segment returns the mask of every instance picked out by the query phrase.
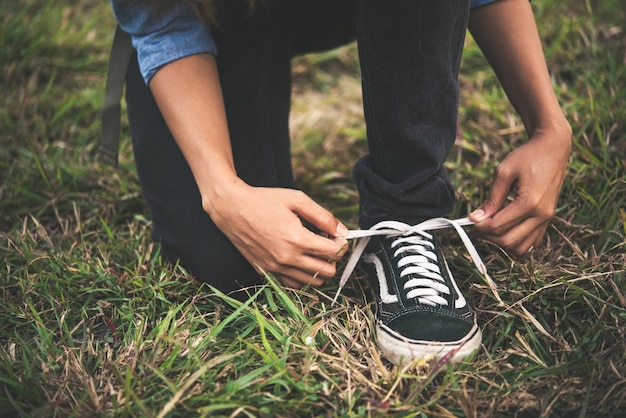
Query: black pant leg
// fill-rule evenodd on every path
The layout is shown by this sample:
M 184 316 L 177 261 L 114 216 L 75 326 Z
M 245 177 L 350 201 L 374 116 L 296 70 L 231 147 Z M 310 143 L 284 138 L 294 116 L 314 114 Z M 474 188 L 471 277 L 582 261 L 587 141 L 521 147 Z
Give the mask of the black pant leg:
M 458 76 L 469 11 L 469 1 L 447 0 L 430 1 L 420 0 L 360 0 L 357 16 L 359 54 L 362 72 L 364 106 L 370 155 L 358 160 L 354 170 L 354 178 L 361 197 L 360 225 L 366 229 L 382 220 L 397 220 L 414 223 L 449 213 L 455 205 L 455 196 L 444 166 L 445 160 L 456 139 L 458 99 Z
M 308 32 L 297 21 L 308 16 L 302 9 L 293 9 L 290 1 L 278 3 L 278 8 L 260 9 L 252 15 L 247 14 L 244 1 L 230 0 L 223 12 L 224 22 L 213 33 L 219 52 L 217 60 L 226 109 L 233 153 L 238 175 L 250 185 L 270 187 L 293 187 L 288 120 L 291 94 L 290 59 L 295 50 L 302 53 L 339 46 L 350 39 L 354 30 L 340 27 L 337 15 L 332 18 L 334 28 L 329 34 L 323 22 Z M 152 221 L 152 237 L 161 244 L 162 254 L 172 262 L 179 261 L 195 278 L 228 292 L 264 282 L 202 209 L 200 195 L 191 171 L 164 121 L 149 89 L 144 83 L 139 72 L 136 58 L 134 56 L 127 75 L 126 97 L 137 170 Z M 341 15 L 353 19 L 353 10 L 345 6 Z M 314 29 L 323 34 L 317 43 Z
M 191 171 L 160 113 L 149 89 L 145 84 L 139 73 L 136 57 L 134 57 L 128 70 L 126 95 L 135 159 L 143 195 L 147 202 L 152 222 L 152 238 L 161 244 L 161 254 L 173 263 L 178 261 L 197 279 L 210 284 L 225 292 L 261 283 L 259 276 L 227 238 L 215 225 L 203 210 L 200 195 Z

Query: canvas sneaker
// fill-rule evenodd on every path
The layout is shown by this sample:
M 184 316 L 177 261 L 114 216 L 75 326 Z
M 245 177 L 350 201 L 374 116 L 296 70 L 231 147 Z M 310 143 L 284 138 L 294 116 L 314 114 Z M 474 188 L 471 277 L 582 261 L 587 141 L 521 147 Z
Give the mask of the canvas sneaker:
M 397 230 L 400 235 L 392 236 L 372 236 L 363 252 L 362 263 L 375 294 L 376 304 L 376 328 L 378 345 L 384 356 L 394 364 L 406 364 L 414 359 L 423 358 L 437 361 L 444 358 L 452 362 L 462 361 L 480 347 L 482 336 L 481 329 L 477 326 L 475 312 L 460 292 L 442 253 L 439 240 L 434 232 L 418 231 L 405 232 L 411 228 L 402 222 L 392 221 L 383 221 L 374 226 L 372 230 Z

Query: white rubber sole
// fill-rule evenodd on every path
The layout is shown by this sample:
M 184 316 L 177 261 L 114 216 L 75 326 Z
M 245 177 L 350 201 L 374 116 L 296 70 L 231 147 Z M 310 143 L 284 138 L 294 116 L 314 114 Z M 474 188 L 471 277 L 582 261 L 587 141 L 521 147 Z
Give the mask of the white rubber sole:
M 378 345 L 385 358 L 397 365 L 403 364 L 405 365 L 415 360 L 420 359 L 437 362 L 449 355 L 451 364 L 463 361 L 474 352 L 479 349 L 482 341 L 482 333 L 479 327 L 475 324 L 466 337 L 458 341 L 450 342 L 439 342 L 412 340 L 404 337 L 382 324 L 377 324 L 376 327 Z

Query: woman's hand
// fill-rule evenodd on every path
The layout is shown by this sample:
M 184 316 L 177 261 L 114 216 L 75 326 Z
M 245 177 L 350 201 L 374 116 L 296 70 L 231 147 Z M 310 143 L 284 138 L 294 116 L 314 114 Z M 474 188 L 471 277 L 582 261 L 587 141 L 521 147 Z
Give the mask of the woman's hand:
M 212 198 L 204 203 L 204 207 L 217 225 L 251 264 L 260 272 L 271 272 L 285 284 L 295 288 L 300 288 L 306 285 L 320 286 L 325 280 L 333 278 L 336 272 L 336 263 L 347 250 L 347 242 L 344 238 L 348 229 L 328 211 L 316 203 L 302 192 L 289 189 L 251 187 L 240 180 L 236 181 L 220 192 L 214 193 Z M 306 220 L 330 238 L 322 236 L 306 228 L 300 220 Z
M 337 261 L 347 250 L 346 240 L 340 238 L 346 235 L 347 229 L 330 213 L 301 192 L 288 189 L 251 187 L 238 178 L 234 165 L 226 117 L 215 57 L 207 54 L 199 54 L 180 59 L 161 68 L 152 79 L 150 86 L 161 111 L 192 171 L 202 197 L 204 209 L 220 229 L 259 272 L 272 272 L 287 285 L 299 288 L 308 284 L 318 286 L 335 275 Z M 326 238 L 303 227 L 301 219 L 309 222 L 331 238 Z
M 471 220 L 477 222 L 475 228 L 493 242 L 517 254 L 522 254 L 540 242 L 550 221 L 554 216 L 558 198 L 564 179 L 571 146 L 571 131 L 568 126 L 557 132 L 537 130 L 529 142 L 510 153 L 496 169 L 490 193 L 486 201 L 469 216 Z M 506 205 L 508 197 L 512 196 L 512 201 Z
M 507 156 L 496 169 L 489 198 L 469 218 L 477 223 L 476 229 L 497 244 L 518 254 L 525 252 L 540 241 L 555 212 L 558 196 L 563 183 L 571 144 L 571 128 L 564 116 L 553 89 L 531 7 L 527 0 L 503 0 L 472 9 L 469 22 L 470 31 L 496 73 L 508 97 L 522 119 L 530 140 Z M 506 202 L 511 194 L 512 200 L 507 206 Z

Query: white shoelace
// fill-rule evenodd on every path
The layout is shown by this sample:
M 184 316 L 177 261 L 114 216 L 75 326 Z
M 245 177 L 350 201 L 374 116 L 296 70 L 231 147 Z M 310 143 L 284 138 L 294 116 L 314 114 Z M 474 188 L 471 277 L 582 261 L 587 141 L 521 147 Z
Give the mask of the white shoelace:
M 502 302 L 495 283 L 490 277 L 484 264 L 473 244 L 462 226 L 475 224 L 467 218 L 452 220 L 445 218 L 434 218 L 412 226 L 392 221 L 384 221 L 368 230 L 350 230 L 346 239 L 360 239 L 348 261 L 340 279 L 338 289 L 333 300 L 334 304 L 350 276 L 354 270 L 363 252 L 372 236 L 400 237 L 396 245 L 403 243 L 410 243 L 417 255 L 407 255 L 402 267 L 416 261 L 423 265 L 416 270 L 410 265 L 402 272 L 403 275 L 417 272 L 424 276 L 435 279 L 409 283 L 409 287 L 419 286 L 426 290 L 424 291 L 417 289 L 409 291 L 411 297 L 420 297 L 422 302 L 430 304 L 441 304 L 446 301 L 439 296 L 440 290 L 440 283 L 444 281 L 439 275 L 438 268 L 428 266 L 432 263 L 427 260 L 431 257 L 432 252 L 425 248 L 420 236 L 424 237 L 430 240 L 433 236 L 426 231 L 448 228 L 454 228 L 464 244 L 477 269 L 484 277 L 497 300 Z M 408 250 L 404 246 L 401 250 Z

